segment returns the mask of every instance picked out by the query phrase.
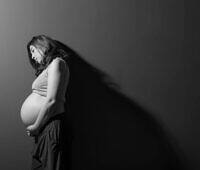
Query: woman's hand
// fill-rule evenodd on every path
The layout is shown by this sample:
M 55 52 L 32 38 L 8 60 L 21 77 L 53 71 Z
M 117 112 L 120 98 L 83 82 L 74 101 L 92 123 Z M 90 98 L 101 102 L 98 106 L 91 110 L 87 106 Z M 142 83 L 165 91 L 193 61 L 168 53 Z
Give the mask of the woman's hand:
M 27 134 L 29 136 L 37 136 L 39 133 L 39 127 L 34 124 L 32 125 L 31 125 L 26 128 Z

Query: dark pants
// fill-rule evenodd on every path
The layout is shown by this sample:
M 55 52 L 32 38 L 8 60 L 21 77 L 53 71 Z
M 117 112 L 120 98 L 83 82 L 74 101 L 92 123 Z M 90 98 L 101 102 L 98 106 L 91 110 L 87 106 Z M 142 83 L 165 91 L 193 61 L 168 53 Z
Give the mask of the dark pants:
M 68 160 L 67 155 L 66 127 L 65 126 L 65 113 L 63 113 L 53 117 L 46 123 L 41 131 L 37 137 L 35 137 L 34 142 L 33 148 L 31 153 L 32 155 L 32 161 L 31 170 L 63 170 L 68 169 L 66 163 L 67 165 Z

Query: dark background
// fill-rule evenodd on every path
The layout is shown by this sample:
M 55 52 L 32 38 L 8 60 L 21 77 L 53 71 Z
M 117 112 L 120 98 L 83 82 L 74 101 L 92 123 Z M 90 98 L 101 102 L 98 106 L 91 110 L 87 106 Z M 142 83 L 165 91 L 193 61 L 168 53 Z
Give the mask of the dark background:
M 200 81 L 198 80 L 199 70 L 199 26 L 198 22 L 199 16 L 198 8 L 196 3 L 192 1 L 186 4 L 180 0 L 156 0 L 152 1 L 142 0 L 127 0 L 123 1 L 119 0 L 83 0 L 54 1 L 52 0 L 34 1 L 18 0 L 13 1 L 9 0 L 2 0 L 0 3 L 0 48 L 1 54 L 0 61 L 1 117 L 0 121 L 1 127 L 0 132 L 1 136 L 0 153 L 0 168 L 7 170 L 18 169 L 27 170 L 29 166 L 30 162 L 31 139 L 26 135 L 25 130 L 20 118 L 20 109 L 22 104 L 25 99 L 31 92 L 31 85 L 34 78 L 34 73 L 28 61 L 26 49 L 26 44 L 34 35 L 41 34 L 46 34 L 67 44 L 80 53 L 83 58 L 96 67 L 106 72 L 120 87 L 122 92 L 135 102 L 139 103 L 148 113 L 158 121 L 171 137 L 176 144 L 180 153 L 184 156 L 188 165 L 190 170 L 196 170 L 200 168 L 200 161 L 199 114 L 200 106 L 199 89 Z M 126 140 L 134 141 L 134 137 L 129 136 Z M 135 122 L 128 121 L 130 125 Z M 127 146 L 132 146 L 130 141 Z M 135 147 L 131 147 L 132 153 Z M 100 119 L 104 120 L 105 116 Z M 118 149 L 123 147 L 117 146 Z M 129 163 L 125 161 L 126 165 Z

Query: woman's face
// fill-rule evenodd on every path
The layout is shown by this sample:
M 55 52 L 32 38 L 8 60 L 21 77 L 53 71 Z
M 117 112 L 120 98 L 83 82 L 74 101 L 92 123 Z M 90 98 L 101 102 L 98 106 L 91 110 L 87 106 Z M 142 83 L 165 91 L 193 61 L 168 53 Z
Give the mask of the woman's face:
M 33 59 L 40 64 L 41 64 L 44 58 L 44 54 L 43 54 L 42 50 L 39 50 L 41 49 L 34 47 L 36 46 L 30 45 L 30 51 L 32 56 L 30 57 Z

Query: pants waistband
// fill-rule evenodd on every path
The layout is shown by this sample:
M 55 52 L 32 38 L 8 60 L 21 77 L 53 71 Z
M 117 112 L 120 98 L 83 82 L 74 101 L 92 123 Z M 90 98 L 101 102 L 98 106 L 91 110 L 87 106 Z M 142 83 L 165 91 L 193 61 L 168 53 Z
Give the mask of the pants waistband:
M 39 136 L 40 137 L 44 132 L 45 134 L 45 128 L 48 128 L 48 126 L 52 121 L 59 120 L 64 120 L 65 112 L 63 112 L 58 114 L 57 114 L 49 119 L 43 126 L 40 131 L 38 135 L 33 138 L 35 138 L 35 142 L 37 142 Z

